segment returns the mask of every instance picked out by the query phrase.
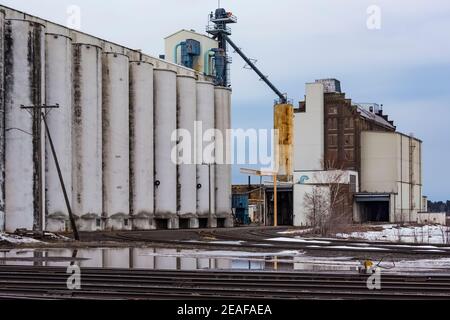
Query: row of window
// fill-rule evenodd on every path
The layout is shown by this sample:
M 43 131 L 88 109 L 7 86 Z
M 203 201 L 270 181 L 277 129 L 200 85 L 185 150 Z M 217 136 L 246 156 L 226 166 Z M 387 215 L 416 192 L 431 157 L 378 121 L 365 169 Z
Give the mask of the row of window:
M 328 130 L 338 130 L 338 118 L 329 118 L 328 121 L 327 126 Z M 349 117 L 344 119 L 344 129 L 353 129 L 355 128 L 354 119 L 355 118 Z
M 355 145 L 355 138 L 354 134 L 344 134 L 344 146 L 347 147 L 354 147 Z M 338 145 L 338 135 L 336 134 L 328 134 L 328 146 L 331 147 L 337 147 Z

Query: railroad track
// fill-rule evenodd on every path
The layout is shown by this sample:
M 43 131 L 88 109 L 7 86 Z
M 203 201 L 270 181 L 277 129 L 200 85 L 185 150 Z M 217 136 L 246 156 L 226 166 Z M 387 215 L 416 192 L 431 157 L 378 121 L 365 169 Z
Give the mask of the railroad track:
M 160 299 L 204 299 L 208 300 L 223 299 L 409 299 L 450 299 L 450 275 L 382 275 L 382 290 L 371 291 L 366 287 L 367 275 L 352 274 L 308 273 L 265 272 L 173 271 L 164 271 L 117 269 L 103 269 L 83 268 L 81 276 L 81 290 L 67 290 L 66 283 L 69 276 L 66 272 L 66 268 L 48 267 L 0 266 L 0 299 L 89 299 L 102 300 L 125 299 L 137 300 Z

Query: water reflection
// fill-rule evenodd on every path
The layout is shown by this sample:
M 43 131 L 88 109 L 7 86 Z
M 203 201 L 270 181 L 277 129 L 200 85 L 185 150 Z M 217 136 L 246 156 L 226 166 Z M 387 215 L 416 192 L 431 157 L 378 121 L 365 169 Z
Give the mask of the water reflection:
M 0 265 L 46 266 L 57 267 L 65 267 L 71 264 L 76 264 L 83 268 L 110 268 L 133 269 L 166 270 L 183 270 L 187 271 L 202 270 L 249 270 L 282 271 L 305 270 L 335 270 L 348 271 L 354 269 L 357 263 L 349 258 L 336 258 L 330 265 L 330 259 L 327 260 L 328 264 L 320 260 L 316 261 L 310 257 L 305 257 L 302 252 L 257 253 L 253 252 L 211 251 L 175 249 L 147 248 L 93 248 L 76 250 L 68 249 L 29 250 L 10 250 L 0 251 Z

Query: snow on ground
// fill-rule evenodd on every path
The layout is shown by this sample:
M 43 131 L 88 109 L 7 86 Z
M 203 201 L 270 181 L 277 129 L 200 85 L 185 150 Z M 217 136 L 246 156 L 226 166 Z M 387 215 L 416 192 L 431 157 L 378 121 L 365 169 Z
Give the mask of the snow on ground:
M 328 241 L 310 240 L 309 240 L 301 238 L 294 238 L 278 237 L 280 238 L 275 238 L 265 239 L 270 241 L 287 242 L 297 242 L 301 243 L 320 244 L 330 244 L 332 243 Z
M 450 243 L 450 229 L 449 227 L 433 225 L 427 226 L 403 227 L 399 227 L 395 225 L 384 225 L 382 231 L 355 232 L 348 234 L 343 233 L 335 235 L 339 238 L 350 239 L 362 239 L 370 241 L 378 241 L 411 243 L 434 244 L 445 244 Z
M 23 237 L 15 235 L 9 235 L 4 233 L 0 233 L 0 242 L 6 242 L 12 244 L 33 244 L 42 243 L 41 241 L 26 237 Z
M 285 235 L 299 235 L 306 234 L 313 231 L 312 227 L 307 229 L 295 230 L 291 230 L 278 232 L 278 234 Z
M 188 250 L 187 250 L 181 252 L 165 253 L 163 254 L 159 252 L 142 254 L 141 256 L 157 256 L 172 257 L 195 258 L 205 258 L 214 259 L 227 257 L 228 258 L 240 258 L 263 257 L 295 257 L 300 255 L 304 255 L 302 251 L 294 250 L 289 250 L 274 252 L 257 252 L 235 251 L 223 251 L 219 250 L 215 251 Z

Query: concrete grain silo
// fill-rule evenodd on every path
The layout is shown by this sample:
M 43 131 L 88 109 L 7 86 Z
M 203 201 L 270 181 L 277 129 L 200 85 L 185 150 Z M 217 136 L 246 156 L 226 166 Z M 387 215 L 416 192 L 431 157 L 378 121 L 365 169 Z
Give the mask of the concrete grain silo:
M 5 174 L 5 109 L 4 90 L 5 86 L 4 81 L 4 66 L 5 62 L 4 55 L 5 47 L 4 49 L 5 37 L 5 11 L 0 9 L 0 231 L 4 231 L 5 225 L 5 180 L 4 182 Z
M 218 222 L 222 221 L 223 222 L 218 224 L 227 227 L 231 227 L 233 224 L 231 203 L 232 193 L 231 187 L 232 183 L 232 171 L 230 159 L 231 155 L 231 136 L 229 131 L 231 128 L 231 89 L 223 87 L 215 87 L 215 126 L 220 136 L 221 143 L 216 144 L 216 152 L 215 181 L 216 193 L 215 202 L 216 208 L 215 212 L 218 218 Z
M 58 104 L 60 108 L 51 110 L 47 116 L 47 122 L 58 159 L 62 175 L 66 188 L 71 196 L 72 182 L 72 115 L 73 109 L 72 102 L 73 98 L 72 91 L 72 40 L 64 35 L 52 34 L 46 34 L 46 103 L 49 107 Z M 52 155 L 51 148 L 47 138 L 45 164 L 46 200 L 46 230 L 53 232 L 65 231 L 67 227 L 66 223 L 69 219 L 69 215 L 61 187 L 54 159 Z
M 131 229 L 129 206 L 129 103 L 129 58 L 125 55 L 114 53 L 104 53 L 102 71 L 103 77 L 102 82 L 103 86 L 102 95 L 103 111 L 102 115 L 103 153 L 103 211 L 106 217 L 106 229 L 111 230 L 116 230 Z
M 177 96 L 178 122 L 179 136 L 178 141 L 182 154 L 179 154 L 183 162 L 179 161 L 178 172 L 178 179 L 180 228 L 197 228 L 198 224 L 196 204 L 196 191 L 197 187 L 195 156 L 195 143 L 194 139 L 195 135 L 196 109 L 197 105 L 196 94 L 196 79 L 192 76 L 185 76 L 179 75 L 177 78 Z M 189 138 L 189 142 L 184 140 Z
M 229 126 L 230 90 L 220 87 L 214 74 L 216 67 L 220 67 L 220 55 L 213 54 L 219 43 L 210 37 L 189 32 L 177 33 L 170 41 L 172 54 L 178 47 L 182 59 L 160 59 L 109 41 L 59 25 L 49 21 L 0 5 L 0 230 L 32 229 L 56 232 L 69 230 L 69 214 L 56 167 L 41 116 L 44 106 L 60 105 L 48 113 L 47 120 L 74 216 L 80 231 L 216 227 L 219 218 L 219 226 L 228 226 L 231 178 L 228 166 L 215 162 L 215 128 L 224 133 Z M 34 108 L 23 109 L 21 105 Z M 187 34 L 190 41 L 183 39 Z
M 215 127 L 215 114 L 214 110 L 215 106 L 214 90 L 214 86 L 212 82 L 202 81 L 197 81 L 197 120 L 199 124 L 197 135 L 197 181 L 197 212 L 200 222 L 200 227 L 216 227 L 216 222 L 214 214 L 215 208 L 215 180 L 214 176 L 215 172 L 214 165 L 214 132 L 212 131 Z
M 176 72 L 168 69 L 154 69 L 154 103 L 155 129 L 154 133 L 155 145 L 154 151 L 155 153 L 155 215 L 156 223 L 158 228 L 165 228 L 174 229 L 178 228 L 177 205 L 177 165 L 172 156 L 173 151 L 175 150 L 176 142 L 171 139 L 173 134 L 176 134 L 177 124 L 177 119 L 176 115 L 177 107 L 177 86 Z
M 154 132 L 153 76 L 153 64 L 141 61 L 131 61 L 130 66 L 130 157 L 130 204 L 133 220 L 133 228 L 140 230 L 146 230 L 155 228 L 153 221 L 154 207 L 154 140 L 153 136 Z
M 74 44 L 73 49 L 74 62 L 73 69 L 74 101 L 73 130 L 73 212 L 79 218 L 78 223 L 80 230 L 93 231 L 101 228 L 100 219 L 103 211 L 102 204 L 102 48 L 88 44 Z
M 6 132 L 5 165 L 5 196 L 7 217 L 6 222 L 6 231 L 12 232 L 19 228 L 24 228 L 32 230 L 39 230 L 43 228 L 43 161 L 44 141 L 41 131 L 41 113 L 40 109 L 28 110 L 21 109 L 21 105 L 30 106 L 41 106 L 45 101 L 45 27 L 39 23 L 23 20 L 7 20 L 5 34 L 5 128 Z

